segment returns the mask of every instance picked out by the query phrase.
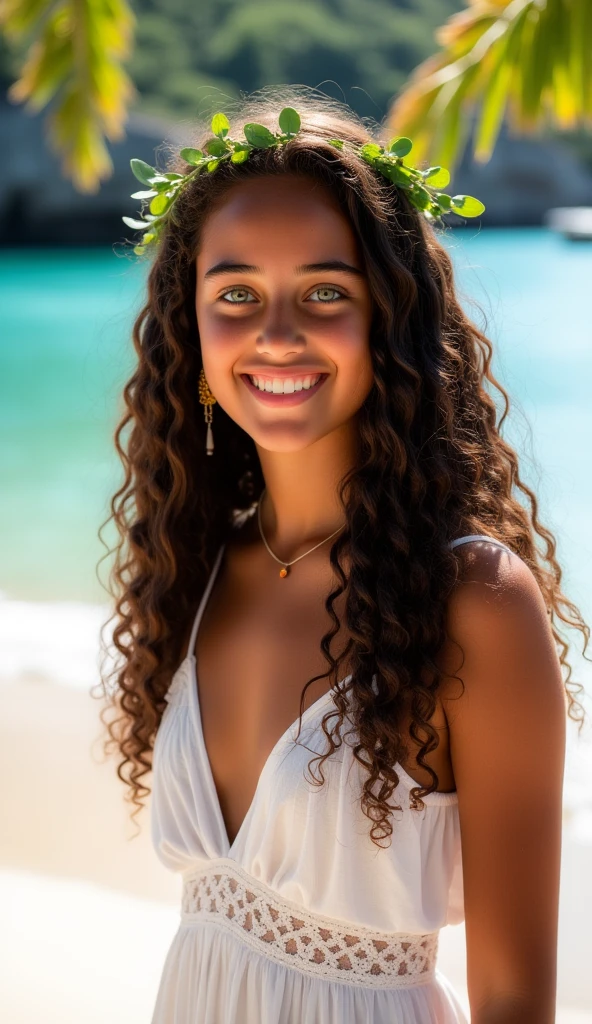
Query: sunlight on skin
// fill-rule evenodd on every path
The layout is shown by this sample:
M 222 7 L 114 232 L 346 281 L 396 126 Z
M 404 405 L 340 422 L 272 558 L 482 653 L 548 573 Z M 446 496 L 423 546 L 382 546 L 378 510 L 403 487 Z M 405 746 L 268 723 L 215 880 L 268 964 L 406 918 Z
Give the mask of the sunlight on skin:
M 220 405 L 255 441 L 269 494 L 263 514 L 267 535 L 294 557 L 311 536 L 319 540 L 343 524 L 343 513 L 337 497 L 337 484 L 355 461 L 358 438 L 356 415 L 373 385 L 373 372 L 369 341 L 372 312 L 372 300 L 354 231 L 332 195 L 324 187 L 301 176 L 254 178 L 233 186 L 220 205 L 206 219 L 197 258 L 196 311 L 206 378 Z M 248 378 L 251 374 L 272 382 L 292 378 L 295 390 L 289 394 L 262 393 Z M 317 384 L 306 390 L 306 378 L 321 374 Z M 225 262 L 242 269 L 220 268 Z
M 209 383 L 221 406 L 262 447 L 275 452 L 295 452 L 346 426 L 352 431 L 354 416 L 370 390 L 373 378 L 369 344 L 371 298 L 352 227 L 328 191 L 309 180 L 289 175 L 256 179 L 235 185 L 221 207 L 206 219 L 198 257 L 196 307 L 205 372 Z M 327 374 L 311 396 L 302 391 L 289 395 L 261 396 L 244 377 L 250 373 L 272 377 L 296 377 L 311 374 Z M 302 271 L 302 267 L 328 262 L 342 262 L 344 269 Z M 214 269 L 223 262 L 254 268 L 241 271 Z

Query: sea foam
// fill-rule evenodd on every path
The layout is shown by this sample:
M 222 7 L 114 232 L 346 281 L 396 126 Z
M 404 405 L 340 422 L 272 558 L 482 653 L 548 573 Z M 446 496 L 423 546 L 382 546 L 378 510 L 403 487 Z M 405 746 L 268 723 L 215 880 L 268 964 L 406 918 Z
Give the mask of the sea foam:
M 112 613 L 108 604 L 89 604 L 81 602 L 32 602 L 10 599 L 0 592 L 0 682 L 32 678 L 87 690 L 100 681 L 100 659 L 104 659 L 104 665 L 107 670 L 113 665 L 113 660 L 107 649 L 111 643 L 111 625 L 104 629 L 105 652 L 101 654 L 101 629 Z

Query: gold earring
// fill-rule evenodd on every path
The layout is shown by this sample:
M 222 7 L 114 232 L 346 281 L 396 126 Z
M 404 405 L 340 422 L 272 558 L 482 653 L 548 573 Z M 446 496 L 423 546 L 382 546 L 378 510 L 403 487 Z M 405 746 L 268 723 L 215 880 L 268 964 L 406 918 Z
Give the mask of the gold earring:
M 212 455 L 214 448 L 212 425 L 213 414 L 212 407 L 217 401 L 208 385 L 203 367 L 202 367 L 199 379 L 199 401 L 204 407 L 204 417 L 207 425 L 206 442 L 206 451 L 207 455 Z

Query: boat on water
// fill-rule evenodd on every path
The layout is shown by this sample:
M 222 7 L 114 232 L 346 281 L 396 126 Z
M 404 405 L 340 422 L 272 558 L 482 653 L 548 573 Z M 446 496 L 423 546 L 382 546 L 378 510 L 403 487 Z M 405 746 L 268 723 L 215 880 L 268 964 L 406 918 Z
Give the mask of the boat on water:
M 546 223 L 550 229 L 561 233 L 566 239 L 577 241 L 592 241 L 592 207 L 559 207 L 548 210 L 545 219 Z

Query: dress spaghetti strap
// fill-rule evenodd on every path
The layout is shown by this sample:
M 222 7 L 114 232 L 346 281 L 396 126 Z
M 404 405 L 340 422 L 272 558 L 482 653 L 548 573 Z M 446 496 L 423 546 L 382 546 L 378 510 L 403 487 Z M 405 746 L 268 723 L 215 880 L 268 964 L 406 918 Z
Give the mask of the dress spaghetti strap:
M 225 547 L 223 543 L 219 550 L 208 581 L 195 615 L 186 653 L 186 658 L 193 655 L 200 621 L 206 604 L 210 595 L 220 564 Z M 239 529 L 255 511 L 257 505 L 253 505 L 245 510 L 240 510 L 236 512 L 233 522 L 233 529 Z
M 455 539 L 447 545 L 451 549 L 461 544 L 475 540 L 485 540 L 506 550 L 513 554 L 512 549 L 502 542 L 494 538 L 487 535 L 480 535 L 477 534 L 473 535 L 468 535 Z
M 223 543 L 219 550 L 207 584 L 195 615 L 191 633 L 186 654 L 186 658 L 194 655 L 194 651 L 200 619 L 212 589 L 222 557 L 225 546 Z

